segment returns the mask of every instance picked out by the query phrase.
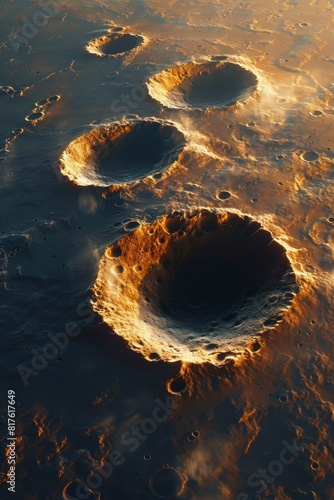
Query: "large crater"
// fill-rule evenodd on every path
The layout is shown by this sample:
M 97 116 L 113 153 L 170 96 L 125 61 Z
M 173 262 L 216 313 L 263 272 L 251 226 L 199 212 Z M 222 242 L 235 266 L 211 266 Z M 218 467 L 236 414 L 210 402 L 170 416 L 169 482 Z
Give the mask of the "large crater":
M 184 487 L 184 481 L 178 471 L 168 466 L 166 466 L 154 473 L 149 482 L 152 493 L 157 497 L 163 499 L 171 500 L 175 499 L 180 496 Z
M 141 36 L 128 33 L 113 33 L 111 34 L 105 35 L 94 39 L 89 42 L 86 47 L 86 50 L 91 53 L 101 56 L 112 57 L 116 57 L 124 55 L 129 52 L 134 50 L 144 43 L 145 39 Z
M 182 132 L 169 122 L 149 120 L 134 120 L 126 122 L 114 123 L 107 126 L 96 128 L 72 141 L 65 150 L 60 159 L 60 167 L 62 174 L 79 185 L 85 186 L 89 185 L 117 187 L 130 184 L 154 174 L 162 172 L 171 166 L 177 159 L 180 153 L 186 144 L 186 140 Z
M 258 81 L 256 75 L 252 72 L 239 64 L 227 60 L 217 61 L 193 62 L 169 68 L 149 78 L 147 84 L 150 96 L 169 108 L 192 109 L 226 108 L 246 99 L 252 95 L 256 90 Z
M 213 210 L 201 210 L 183 214 L 176 213 L 141 227 L 107 249 L 101 261 L 98 275 L 94 288 L 93 308 L 116 333 L 124 337 L 132 349 L 141 353 L 148 359 L 161 359 L 167 361 L 208 362 L 221 363 L 227 354 L 239 354 L 253 340 L 254 336 L 274 327 L 282 318 L 282 312 L 287 309 L 297 290 L 296 279 L 284 247 L 272 238 L 271 233 L 249 217 Z

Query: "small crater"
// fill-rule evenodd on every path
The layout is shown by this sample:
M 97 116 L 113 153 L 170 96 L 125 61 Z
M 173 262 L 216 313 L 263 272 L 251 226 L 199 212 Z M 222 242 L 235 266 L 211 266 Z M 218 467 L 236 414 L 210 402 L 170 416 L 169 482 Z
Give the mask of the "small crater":
M 303 152 L 300 156 L 301 159 L 306 162 L 310 162 L 317 161 L 319 158 L 319 154 L 313 151 L 305 151 L 307 152 Z
M 320 110 L 314 110 L 310 112 L 310 115 L 316 117 L 323 116 L 324 113 Z
M 261 348 L 261 344 L 258 342 L 256 342 L 252 344 L 251 348 L 252 352 L 258 352 Z
M 28 121 L 33 122 L 41 119 L 44 115 L 42 112 L 34 112 L 32 113 L 26 117 L 26 121 Z
M 141 223 L 138 221 L 131 221 L 127 223 L 126 223 L 124 227 L 125 230 L 128 231 L 132 231 L 140 227 Z
M 87 500 L 98 500 L 98 498 L 89 488 L 85 486 L 83 482 L 80 482 L 76 480 L 68 483 L 64 488 L 62 492 L 62 500 L 72 500 L 78 498 L 83 497 Z M 55 392 L 52 389 L 51 392 Z
M 149 354 L 149 359 L 152 361 L 159 361 L 160 359 L 160 357 L 158 353 L 154 352 Z
M 226 200 L 230 198 L 232 196 L 230 192 L 226 191 L 223 191 L 219 193 L 217 197 L 218 197 L 218 199 L 222 200 Z
M 60 96 L 59 95 L 56 95 L 49 97 L 47 101 L 49 102 L 47 103 L 51 103 L 56 102 L 60 99 Z
M 168 391 L 173 394 L 182 394 L 186 389 L 186 383 L 183 377 L 176 377 L 168 382 L 167 387 Z
M 122 251 L 121 247 L 117 246 L 119 245 L 114 245 L 111 249 L 111 255 L 116 258 L 116 259 L 122 255 Z
M 141 36 L 128 33 L 122 33 L 114 32 L 114 33 L 103 36 L 92 40 L 87 44 L 86 49 L 89 53 L 97 55 L 103 57 L 117 57 L 122 56 L 136 49 L 144 43 L 145 39 Z

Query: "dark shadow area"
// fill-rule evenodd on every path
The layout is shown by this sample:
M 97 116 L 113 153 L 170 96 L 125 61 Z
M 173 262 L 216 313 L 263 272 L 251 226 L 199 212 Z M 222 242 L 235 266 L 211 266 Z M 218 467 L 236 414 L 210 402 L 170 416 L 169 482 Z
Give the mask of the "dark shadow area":
M 113 55 L 126 52 L 131 50 L 135 48 L 140 45 L 144 41 L 143 37 L 135 35 L 129 34 L 113 34 L 108 37 L 110 39 L 105 43 L 101 44 L 100 49 L 104 54 Z
M 169 499 L 175 498 L 179 495 L 182 490 L 183 486 L 183 482 L 181 477 L 177 471 L 169 467 L 165 467 L 157 471 L 153 476 L 150 481 L 150 486 L 152 491 L 158 498 Z
M 118 183 L 129 182 L 146 177 L 146 176 L 166 169 L 176 160 L 181 150 L 186 145 L 184 135 L 171 125 L 164 125 L 158 122 L 143 121 L 131 124 L 130 126 L 118 127 L 114 130 L 118 133 L 114 135 L 112 128 L 105 139 L 105 144 L 106 148 L 98 159 L 97 168 L 102 175 L 110 177 L 113 182 Z
M 215 213 L 203 211 L 200 215 L 190 220 L 182 216 L 169 217 L 166 221 L 166 227 L 172 235 L 158 264 L 153 265 L 142 281 L 140 295 L 150 299 L 150 309 L 157 315 L 169 319 L 181 328 L 191 329 L 196 336 L 205 331 L 214 334 L 215 330 L 229 330 L 232 336 L 240 335 L 240 329 L 236 328 L 255 319 L 259 320 L 266 326 L 273 326 L 278 319 L 277 314 L 291 302 L 296 286 L 296 280 L 284 247 L 274 240 L 269 231 L 263 229 L 259 223 L 230 213 L 224 220 Z M 211 348 L 215 350 L 215 343 Z
M 252 72 L 245 69 L 237 64 L 227 62 L 222 66 L 217 68 L 215 64 L 210 65 L 207 69 L 196 75 L 186 80 L 178 87 L 178 91 L 182 93 L 185 101 L 194 107 L 207 108 L 219 106 L 220 107 L 228 107 L 251 96 L 256 89 L 257 85 L 257 78 Z

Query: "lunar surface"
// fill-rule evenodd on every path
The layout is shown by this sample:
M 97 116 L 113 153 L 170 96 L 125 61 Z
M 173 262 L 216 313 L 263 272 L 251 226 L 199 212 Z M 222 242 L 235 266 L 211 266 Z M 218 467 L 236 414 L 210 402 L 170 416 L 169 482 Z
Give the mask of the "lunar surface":
M 1 126 L 0 137 L 1 196 L 0 259 L 1 299 L 1 424 L 0 499 L 31 500 L 333 500 L 334 467 L 333 446 L 334 373 L 333 314 L 334 281 L 333 94 L 333 0 L 279 0 L 163 2 L 156 0 L 82 0 L 31 2 L 1 0 L 0 76 Z

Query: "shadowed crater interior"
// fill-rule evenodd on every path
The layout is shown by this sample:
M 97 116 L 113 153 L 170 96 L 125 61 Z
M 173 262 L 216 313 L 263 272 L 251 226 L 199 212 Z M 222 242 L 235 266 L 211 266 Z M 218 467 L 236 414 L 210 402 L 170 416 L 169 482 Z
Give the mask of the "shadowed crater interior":
M 91 40 L 86 47 L 87 51 L 101 56 L 114 56 L 121 55 L 134 49 L 140 46 L 144 42 L 144 38 L 142 36 L 125 33 L 112 33 L 114 34 L 107 35 Z
M 256 317 L 261 303 L 269 294 L 280 294 L 286 290 L 290 290 L 291 278 L 286 282 L 286 274 L 292 271 L 285 249 L 257 222 L 231 214 L 222 222 L 215 213 L 203 212 L 197 217 L 195 226 L 191 229 L 187 219 L 179 216 L 167 218 L 167 228 L 173 235 L 169 242 L 159 263 L 150 269 L 141 284 L 141 294 L 153 298 L 153 309 L 187 327 L 191 326 L 192 331 L 198 334 L 206 332 L 210 324 L 216 320 L 221 324 L 229 324 L 235 320 L 236 326 L 242 319 Z M 176 234 L 175 225 L 179 228 Z M 265 314 L 261 307 L 261 315 Z
M 203 210 L 184 214 L 177 213 L 164 218 L 149 226 L 145 226 L 117 242 L 122 254 L 115 260 L 124 270 L 114 290 L 117 295 L 116 314 L 120 316 L 119 303 L 129 321 L 120 325 L 115 314 L 106 315 L 116 332 L 124 336 L 135 350 L 139 350 L 149 359 L 148 352 L 157 352 L 161 359 L 172 360 L 181 359 L 197 362 L 208 360 L 212 362 L 224 359 L 222 352 L 234 353 L 249 344 L 255 335 L 275 326 L 282 318 L 282 312 L 287 309 L 298 289 L 294 273 L 284 247 L 272 238 L 271 233 L 263 228 L 258 222 L 235 214 L 210 210 Z M 101 264 L 98 283 L 102 283 L 107 268 Z M 129 318 L 125 309 L 133 307 Z M 106 264 L 109 268 L 112 264 L 109 259 Z M 103 296 L 107 289 L 103 283 Z
M 225 61 L 217 61 L 195 62 L 169 68 L 151 77 L 148 81 L 148 88 L 151 96 L 166 106 L 175 108 L 188 109 L 225 108 L 244 100 L 252 95 L 257 88 L 258 81 L 256 75 L 239 64 L 223 60 Z
M 175 162 L 186 143 L 183 133 L 170 123 L 157 121 L 144 120 L 113 124 L 101 128 L 97 128 L 83 135 L 72 141 L 63 153 L 60 162 L 61 172 L 80 185 L 88 185 L 107 186 L 129 184 L 165 170 Z
M 165 467 L 157 471 L 153 476 L 150 481 L 150 487 L 155 496 L 159 498 L 166 499 L 174 499 L 178 497 L 182 491 L 183 487 L 183 481 L 179 473 L 174 469 L 169 467 Z

